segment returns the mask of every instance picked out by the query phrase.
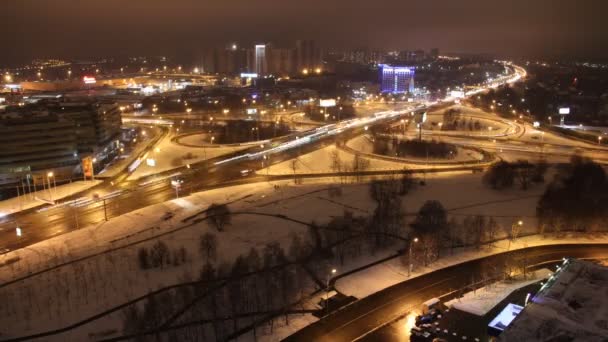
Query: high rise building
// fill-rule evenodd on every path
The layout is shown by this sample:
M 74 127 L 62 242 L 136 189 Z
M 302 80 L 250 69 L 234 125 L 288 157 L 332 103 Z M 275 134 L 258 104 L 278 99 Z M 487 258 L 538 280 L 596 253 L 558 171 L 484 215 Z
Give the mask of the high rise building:
M 295 70 L 300 71 L 307 69 L 312 70 L 321 67 L 321 54 L 320 49 L 317 48 L 313 40 L 296 40 L 295 57 Z
M 386 93 L 405 93 L 414 91 L 414 77 L 415 73 L 414 68 L 405 66 L 393 66 L 385 64 L 379 64 L 381 92 Z
M 254 69 L 253 71 L 259 75 L 264 75 L 268 73 L 268 69 L 267 52 L 267 46 L 264 44 L 256 44 L 254 51 Z
M 268 60 L 268 73 L 275 75 L 287 75 L 291 74 L 295 71 L 294 54 L 294 48 L 276 48 L 272 47 L 267 50 Z
M 203 71 L 206 73 L 233 74 L 237 74 L 241 72 L 247 71 L 247 61 L 246 50 L 238 48 L 237 44 L 233 43 L 224 48 L 214 48 L 206 51 L 203 56 Z
M 48 100 L 34 105 L 8 108 L 7 113 L 0 115 L 0 155 L 0 187 L 5 187 L 10 184 L 24 184 L 36 186 L 50 173 L 58 182 L 68 180 L 80 170 L 81 159 L 86 156 L 95 157 L 101 166 L 112 158 L 118 149 L 121 130 L 121 114 L 117 105 L 112 103 L 102 103 L 94 101 L 69 102 L 62 99 L 56 101 Z M 0 198 L 8 194 L 0 188 Z

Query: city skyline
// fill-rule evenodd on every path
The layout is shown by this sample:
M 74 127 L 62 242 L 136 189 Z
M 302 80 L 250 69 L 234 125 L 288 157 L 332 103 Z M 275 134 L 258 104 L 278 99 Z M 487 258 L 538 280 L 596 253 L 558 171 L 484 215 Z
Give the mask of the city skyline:
M 583 58 L 608 58 L 608 49 L 602 42 L 606 41 L 608 33 L 602 27 L 602 10 L 608 6 L 598 1 L 588 1 L 582 4 L 572 2 L 543 0 L 532 3 L 518 0 L 510 2 L 508 7 L 502 7 L 482 1 L 472 0 L 456 3 L 442 0 L 431 2 L 414 1 L 409 3 L 387 0 L 374 3 L 335 1 L 330 4 L 314 1 L 303 4 L 268 1 L 258 2 L 234 1 L 224 4 L 206 4 L 191 0 L 131 2 L 127 4 L 113 0 L 80 2 L 64 0 L 45 2 L 27 0 L 5 4 L 0 25 L 4 32 L 15 32 L 0 37 L 0 45 L 10 47 L 9 52 L 0 57 L 0 64 L 7 64 L 26 58 L 49 57 L 76 58 L 141 54 L 178 56 L 182 58 L 199 58 L 203 48 L 217 46 L 229 41 L 238 41 L 247 44 L 263 41 L 271 41 L 280 44 L 298 39 L 313 39 L 325 48 L 426 49 L 437 47 L 444 51 L 459 53 L 484 53 L 514 56 L 573 56 Z
M 12 0 L 0 6 L 0 322 L 0 341 L 144 341 L 333 342 L 600 341 L 607 335 L 608 262 L 608 33 L 603 22 L 608 2 L 552 0 L 378 0 L 281 0 Z

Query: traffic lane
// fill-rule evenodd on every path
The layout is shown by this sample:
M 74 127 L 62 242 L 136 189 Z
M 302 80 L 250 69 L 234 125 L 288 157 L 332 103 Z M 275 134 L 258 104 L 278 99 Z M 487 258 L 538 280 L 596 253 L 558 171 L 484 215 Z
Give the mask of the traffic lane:
M 477 274 L 477 280 L 482 264 L 504 262 L 506 258 L 525 257 L 528 263 L 532 264 L 550 260 L 559 260 L 564 257 L 608 258 L 608 245 L 558 245 L 530 248 L 524 253 L 520 251 L 513 251 L 475 260 L 445 268 L 395 285 L 358 301 L 288 337 L 285 341 L 351 341 L 361 337 L 375 328 L 429 299 L 436 296 L 465 286 L 471 283 Z
M 580 251 L 582 250 L 573 251 L 569 248 L 565 248 L 541 254 L 537 253 L 531 253 L 532 260 L 530 260 L 533 266 L 530 267 L 530 270 L 541 268 L 547 268 L 551 269 L 562 262 L 562 258 L 565 256 L 583 258 L 595 258 L 599 259 L 608 257 L 608 245 L 605 249 L 601 247 L 597 249 L 593 247 L 587 251 Z M 394 323 L 385 326 L 359 339 L 361 341 L 384 341 L 388 342 L 397 341 L 404 341 L 404 333 L 409 337 L 409 332 L 404 332 L 402 327 L 398 326 Z M 477 279 L 481 279 L 482 274 L 479 273 L 476 275 Z M 412 310 L 407 310 L 401 314 L 404 316 L 406 312 L 410 314 Z M 420 308 L 419 307 L 421 303 L 411 308 L 412 309 Z M 520 253 L 519 257 L 524 257 Z M 455 296 L 445 299 L 448 300 Z M 426 298 L 430 299 L 431 297 Z
M 175 190 L 171 188 L 169 179 L 163 179 L 148 186 L 141 186 L 137 183 L 131 183 L 124 193 L 105 201 L 105 209 L 103 201 L 98 201 L 90 204 L 85 209 L 79 208 L 74 212 L 73 208 L 69 206 L 50 209 L 48 213 L 42 212 L 34 212 L 18 215 L 11 221 L 0 225 L 0 250 L 15 250 L 72 230 L 92 224 L 96 224 L 113 217 L 154 204 L 159 203 L 175 198 Z M 208 172 L 209 160 L 199 163 L 200 167 L 192 169 L 182 168 L 183 174 L 187 181 L 189 192 L 199 191 L 220 186 L 222 182 L 232 182 L 239 179 L 238 184 L 248 183 L 248 179 L 242 181 L 241 170 L 258 170 L 265 166 L 261 159 L 255 160 L 246 160 L 224 165 L 212 166 L 213 172 Z M 274 154 L 269 158 L 268 163 L 273 164 L 284 160 L 288 160 L 334 143 L 339 138 L 350 138 L 365 131 L 360 127 L 344 131 L 339 137 L 327 135 L 323 138 L 298 147 L 282 151 Z M 23 226 L 24 232 L 27 232 L 27 236 L 16 237 L 15 230 L 15 225 Z M 118 188 L 108 183 L 106 187 L 110 192 Z M 133 192 L 142 193 L 132 201 Z M 174 170 L 161 173 L 170 175 Z M 21 222 L 30 222 L 25 225 Z

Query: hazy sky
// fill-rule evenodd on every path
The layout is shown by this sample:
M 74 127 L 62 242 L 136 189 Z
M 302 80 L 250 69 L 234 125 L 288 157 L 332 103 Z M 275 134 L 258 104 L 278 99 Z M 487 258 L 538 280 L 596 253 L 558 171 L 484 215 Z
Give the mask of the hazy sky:
M 234 40 L 243 42 L 272 41 L 285 44 L 299 38 L 315 39 L 324 47 L 358 47 L 363 46 L 398 49 L 439 47 L 443 51 L 466 52 L 483 52 L 518 55 L 523 54 L 557 55 L 562 54 L 608 58 L 608 0 L 368 0 L 56 0 L 0 0 L 0 62 L 35 57 L 105 56 L 123 54 L 145 54 L 192 55 L 205 46 L 211 46 Z

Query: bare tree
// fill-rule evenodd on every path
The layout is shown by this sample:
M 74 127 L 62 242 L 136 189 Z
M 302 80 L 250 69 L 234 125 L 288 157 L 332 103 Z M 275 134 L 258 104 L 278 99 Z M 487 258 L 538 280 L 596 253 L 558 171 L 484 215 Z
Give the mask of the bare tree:
M 210 263 L 215 261 L 217 256 L 218 240 L 215 234 L 210 233 L 206 233 L 201 236 L 200 241 L 199 247 L 201 254 L 205 260 L 206 263 Z
M 331 153 L 331 168 L 333 172 L 341 172 L 342 170 L 343 165 L 339 155 L 339 153 L 337 149 L 333 149 Z
M 353 162 L 352 169 L 356 176 L 357 181 L 360 182 L 362 176 L 360 173 L 365 171 L 369 168 L 370 164 L 369 160 L 363 159 L 359 153 L 356 153 L 354 157 Z
M 220 204 L 212 203 L 207 210 L 207 216 L 211 225 L 216 228 L 219 232 L 223 231 L 225 226 L 231 224 L 231 219 L 230 210 L 226 204 Z
M 516 164 L 515 177 L 520 185 L 522 190 L 527 190 L 534 177 L 535 171 L 535 167 L 526 160 L 519 160 Z
M 298 183 L 298 179 L 297 178 L 296 173 L 298 169 L 298 162 L 299 162 L 298 158 L 294 158 L 296 159 L 291 160 L 290 165 L 293 172 L 294 182 L 294 184 L 296 184 Z

